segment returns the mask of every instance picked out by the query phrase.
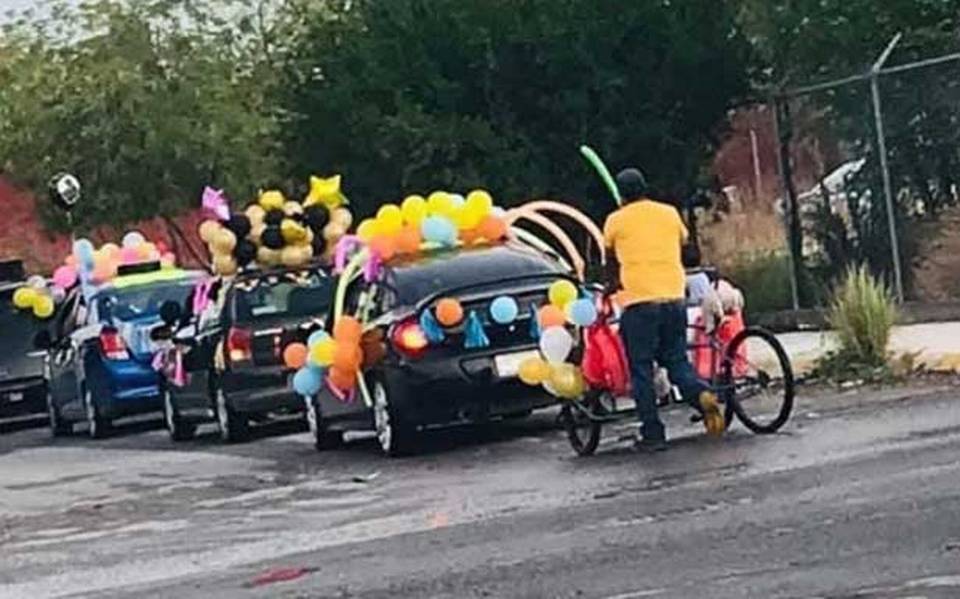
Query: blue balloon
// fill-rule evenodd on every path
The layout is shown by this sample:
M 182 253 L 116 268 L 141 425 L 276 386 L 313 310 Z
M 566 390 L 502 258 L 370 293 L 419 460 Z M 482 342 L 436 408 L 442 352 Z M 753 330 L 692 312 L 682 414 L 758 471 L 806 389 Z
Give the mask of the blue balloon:
M 588 327 L 595 323 L 598 317 L 596 306 L 592 300 L 588 299 L 578 299 L 571 304 L 569 310 L 569 316 L 572 323 L 581 327 Z
M 311 334 L 308 339 L 307 343 L 308 347 L 312 347 L 317 344 L 329 338 L 331 336 L 324 330 L 318 330 Z
M 95 261 L 94 259 L 95 249 L 93 244 L 89 239 L 82 238 L 75 241 L 73 245 L 73 253 L 77 260 L 82 270 L 93 271 Z
M 514 322 L 518 316 L 519 312 L 519 306 L 514 298 L 507 296 L 502 296 L 495 299 L 491 304 L 490 309 L 490 313 L 493 320 L 499 324 L 504 325 L 510 324 Z
M 448 231 L 446 226 L 448 221 L 440 217 L 430 217 L 423 220 L 421 224 L 421 232 L 422 236 L 425 241 L 440 244 L 444 243 L 448 235 Z
M 311 397 L 317 394 L 322 387 L 323 381 L 323 376 L 322 372 L 312 368 L 304 367 L 297 371 L 293 379 L 293 386 L 296 393 L 305 397 Z

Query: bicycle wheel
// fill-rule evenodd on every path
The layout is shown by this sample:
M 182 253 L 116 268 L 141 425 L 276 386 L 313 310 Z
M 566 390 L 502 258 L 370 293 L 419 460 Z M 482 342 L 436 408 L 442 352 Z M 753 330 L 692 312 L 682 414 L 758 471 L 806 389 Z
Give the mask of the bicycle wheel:
M 789 420 L 793 406 L 795 394 L 795 383 L 790 362 L 785 350 L 773 334 L 758 328 L 748 328 L 736 336 L 726 348 L 722 366 L 722 385 L 727 406 L 748 429 L 757 434 L 774 434 Z
M 592 392 L 581 401 L 579 407 L 570 404 L 564 405 L 561 414 L 561 420 L 566 430 L 569 442 L 579 456 L 589 456 L 595 453 L 602 436 L 602 423 L 587 416 L 584 410 L 588 411 L 595 418 L 609 414 L 609 410 L 604 401 L 605 393 Z

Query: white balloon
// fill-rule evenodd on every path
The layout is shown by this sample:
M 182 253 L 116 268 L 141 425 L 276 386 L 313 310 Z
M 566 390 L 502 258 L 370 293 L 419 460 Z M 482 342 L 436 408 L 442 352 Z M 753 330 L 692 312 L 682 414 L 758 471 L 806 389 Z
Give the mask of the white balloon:
M 146 241 L 144 236 L 139 232 L 135 231 L 131 231 L 124 236 L 122 240 L 122 246 L 125 248 L 134 248 L 138 247 Z
M 27 285 L 32 288 L 37 289 L 46 289 L 47 285 L 46 279 L 42 276 L 38 275 L 34 275 L 29 277 L 27 281 Z
M 556 364 L 564 362 L 571 352 L 574 344 L 574 339 L 566 329 L 560 326 L 556 326 L 545 329 L 541 335 L 540 348 L 547 361 L 551 363 Z
M 62 289 L 58 287 L 53 287 L 51 290 L 51 295 L 54 300 L 55 304 L 61 304 L 66 297 L 66 292 Z

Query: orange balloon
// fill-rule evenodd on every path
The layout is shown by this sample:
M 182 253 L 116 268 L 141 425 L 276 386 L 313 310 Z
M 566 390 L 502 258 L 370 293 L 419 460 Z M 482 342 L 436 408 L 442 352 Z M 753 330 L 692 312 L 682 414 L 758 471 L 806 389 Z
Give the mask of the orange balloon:
M 345 371 L 335 367 L 334 367 L 329 370 L 328 378 L 331 384 L 338 389 L 344 391 L 349 391 L 354 387 L 356 380 L 356 371 L 352 370 Z
M 564 326 L 566 322 L 566 316 L 561 308 L 551 304 L 542 307 L 539 312 L 539 320 L 541 328 L 545 329 L 557 326 Z
M 458 300 L 450 298 L 439 300 L 436 307 L 436 317 L 440 324 L 447 327 L 457 326 L 463 319 L 464 315 L 463 308 Z
M 345 371 L 355 372 L 359 369 L 363 359 L 363 354 L 360 348 L 354 344 L 342 342 L 338 342 L 334 351 L 334 356 L 333 367 Z
M 466 229 L 459 232 L 460 237 L 464 244 L 471 245 L 476 243 L 480 240 L 481 236 L 478 227 L 473 229 Z
M 396 255 L 397 249 L 397 242 L 395 236 L 385 235 L 378 235 L 369 241 L 369 245 L 372 251 L 379 256 L 382 261 L 386 262 L 390 260 Z
M 362 328 L 360 322 L 355 318 L 351 316 L 342 316 L 336 323 L 334 327 L 334 339 L 339 342 L 348 343 L 355 345 L 359 344 L 362 334 Z
M 284 350 L 283 354 L 284 364 L 291 369 L 299 369 L 306 365 L 308 357 L 309 351 L 306 345 L 301 343 L 290 343 Z
M 413 254 L 419 251 L 422 241 L 420 230 L 418 226 L 408 225 L 403 228 L 396 238 L 396 245 L 397 253 L 404 255 Z
M 484 218 L 477 229 L 479 236 L 491 242 L 498 241 L 507 235 L 507 224 L 501 219 L 491 215 Z

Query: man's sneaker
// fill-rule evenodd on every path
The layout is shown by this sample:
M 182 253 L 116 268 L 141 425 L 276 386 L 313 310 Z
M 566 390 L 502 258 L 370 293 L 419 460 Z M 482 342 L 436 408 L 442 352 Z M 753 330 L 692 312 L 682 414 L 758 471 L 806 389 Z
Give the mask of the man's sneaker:
M 699 399 L 700 406 L 703 414 L 703 421 L 708 435 L 717 438 L 722 436 L 726 428 L 726 423 L 717 396 L 713 392 L 705 391 L 700 394 Z
M 653 453 L 665 451 L 669 448 L 666 440 L 660 439 L 646 439 L 639 436 L 635 438 L 633 448 L 637 453 Z

